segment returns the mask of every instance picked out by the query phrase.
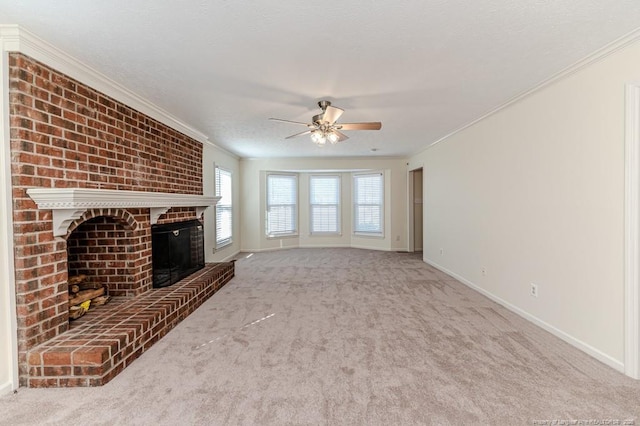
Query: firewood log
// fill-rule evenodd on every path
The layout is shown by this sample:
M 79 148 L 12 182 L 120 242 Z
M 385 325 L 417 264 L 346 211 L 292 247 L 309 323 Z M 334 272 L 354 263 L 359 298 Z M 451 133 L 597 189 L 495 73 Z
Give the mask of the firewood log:
M 89 300 L 99 296 L 103 295 L 105 291 L 103 287 L 98 289 L 86 290 L 82 290 L 74 297 L 69 300 L 69 306 L 77 305 L 87 300 Z
M 82 282 L 78 284 L 77 284 L 80 290 L 98 289 L 103 287 L 103 283 L 87 281 L 86 282 Z
M 82 316 L 86 313 L 86 309 L 82 307 L 78 306 L 71 306 L 69 310 L 69 315 L 70 319 L 76 319 Z
M 109 302 L 111 298 L 111 296 L 106 295 L 104 296 L 99 296 L 95 298 L 93 298 L 91 302 L 91 306 L 100 306 L 105 304 Z
M 72 285 L 69 285 L 69 293 L 70 293 L 74 294 L 79 292 L 80 291 L 80 287 L 76 284 Z
M 87 276 L 83 274 L 79 274 L 81 275 L 73 276 L 69 277 L 68 280 L 68 284 L 71 285 L 78 284 L 86 280 Z

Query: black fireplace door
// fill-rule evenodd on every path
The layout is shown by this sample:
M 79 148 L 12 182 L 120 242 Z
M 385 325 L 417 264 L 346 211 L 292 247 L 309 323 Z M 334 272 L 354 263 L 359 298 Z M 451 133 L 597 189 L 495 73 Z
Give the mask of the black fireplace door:
M 204 236 L 203 225 L 198 219 L 168 224 L 152 225 L 152 248 L 153 270 L 153 287 L 165 287 L 171 285 L 198 270 L 204 267 Z

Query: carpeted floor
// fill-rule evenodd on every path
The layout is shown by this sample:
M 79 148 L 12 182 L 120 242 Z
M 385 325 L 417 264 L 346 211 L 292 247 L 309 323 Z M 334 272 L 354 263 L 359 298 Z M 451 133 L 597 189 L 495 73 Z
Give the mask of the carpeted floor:
M 20 389 L 17 394 L 0 397 L 0 424 L 158 425 L 189 424 L 216 425 L 294 425 L 549 424 L 553 421 L 599 421 L 640 422 L 640 382 L 627 378 L 422 262 L 420 255 L 348 249 L 297 249 L 253 254 L 236 262 L 236 277 L 195 312 L 111 382 L 100 388 L 48 389 Z

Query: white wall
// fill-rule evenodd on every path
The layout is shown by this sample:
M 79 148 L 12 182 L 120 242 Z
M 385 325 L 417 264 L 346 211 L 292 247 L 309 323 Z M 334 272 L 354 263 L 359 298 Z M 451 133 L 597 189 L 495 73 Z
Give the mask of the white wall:
M 406 210 L 407 206 L 407 172 L 405 159 L 391 158 L 330 158 L 297 158 L 295 159 L 241 159 L 240 164 L 241 171 L 242 237 L 242 251 L 255 251 L 294 247 L 356 247 L 383 250 L 407 250 Z M 353 236 L 351 224 L 352 218 L 351 174 L 346 170 L 380 170 L 385 172 L 385 227 L 384 238 L 373 238 Z M 300 171 L 299 184 L 299 237 L 267 238 L 264 227 L 266 202 L 265 203 L 266 173 L 272 171 Z M 338 171 L 342 177 L 342 235 L 330 237 L 312 236 L 309 231 L 309 174 L 320 170 L 325 172 Z
M 450 137 L 410 159 L 410 168 L 424 164 L 424 258 L 495 297 L 612 366 L 621 370 L 624 362 L 624 305 L 623 266 L 625 84 L 640 79 L 640 42 L 636 42 L 542 89 Z M 530 283 L 538 284 L 538 298 L 529 295 Z
M 241 234 L 240 217 L 241 212 L 240 195 L 240 182 L 241 178 L 238 157 L 209 143 L 203 143 L 203 195 L 208 196 L 215 196 L 215 166 L 219 166 L 231 172 L 232 176 L 232 195 L 233 199 L 232 204 L 233 219 L 232 244 L 225 246 L 220 249 L 215 250 L 215 211 L 213 207 L 206 209 L 204 214 L 205 228 L 205 258 L 206 262 L 216 262 L 228 260 L 240 251 Z

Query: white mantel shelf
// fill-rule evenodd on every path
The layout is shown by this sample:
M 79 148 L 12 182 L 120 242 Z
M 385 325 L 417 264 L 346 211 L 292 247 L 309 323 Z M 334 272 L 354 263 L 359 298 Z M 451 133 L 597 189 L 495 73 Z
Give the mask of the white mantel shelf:
M 69 225 L 75 220 L 81 217 L 88 209 L 99 208 L 150 208 L 151 224 L 156 224 L 159 217 L 173 207 L 195 207 L 197 216 L 200 217 L 206 208 L 216 205 L 220 197 L 210 197 L 199 195 L 137 191 L 111 190 L 83 188 L 32 188 L 27 190 L 27 194 L 31 197 L 40 209 L 51 209 L 53 213 L 54 236 L 62 236 L 66 234 Z

